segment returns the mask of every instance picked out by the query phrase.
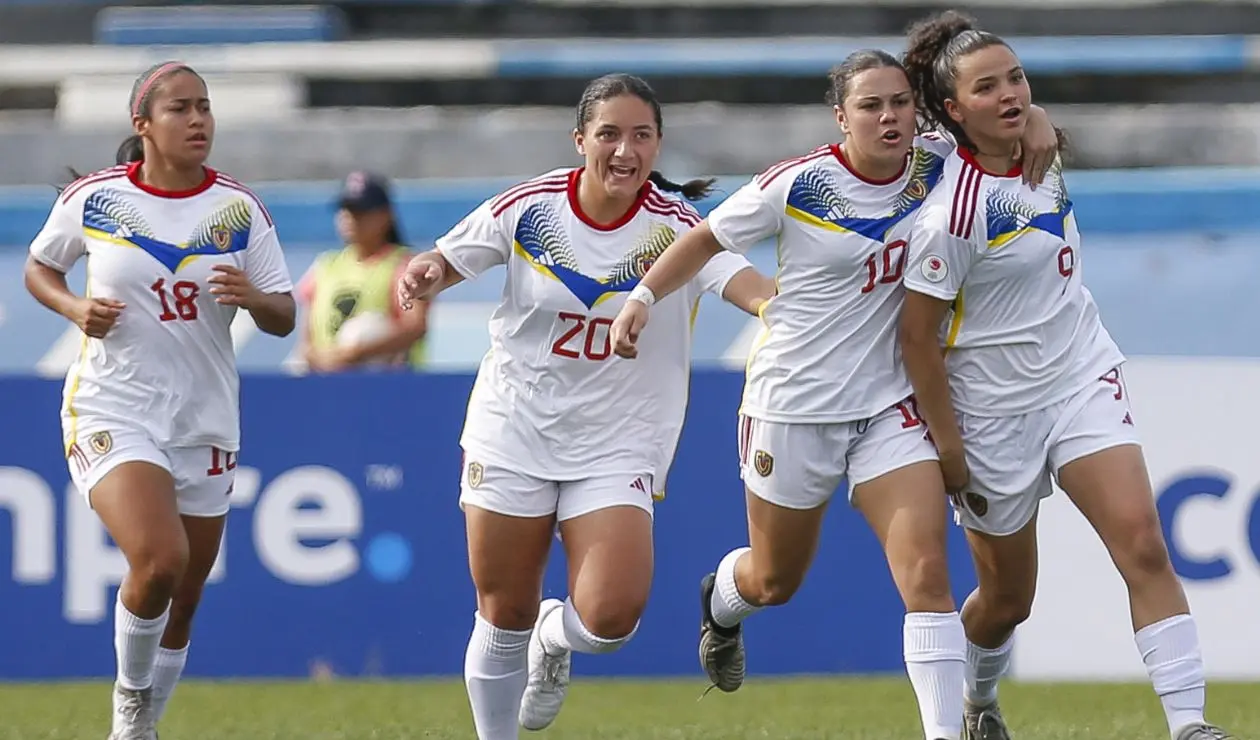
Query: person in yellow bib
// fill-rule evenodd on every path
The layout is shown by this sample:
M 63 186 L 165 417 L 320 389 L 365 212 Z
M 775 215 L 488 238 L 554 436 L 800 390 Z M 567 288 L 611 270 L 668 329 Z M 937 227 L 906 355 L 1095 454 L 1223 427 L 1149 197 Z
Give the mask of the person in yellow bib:
M 428 312 L 427 302 L 404 312 L 398 306 L 394 285 L 414 253 L 402 243 L 388 181 L 365 171 L 349 174 L 337 204 L 336 226 L 346 247 L 320 254 L 299 284 L 298 296 L 304 307 L 299 355 L 311 372 L 335 372 L 367 366 L 386 366 L 419 370 L 424 362 Z

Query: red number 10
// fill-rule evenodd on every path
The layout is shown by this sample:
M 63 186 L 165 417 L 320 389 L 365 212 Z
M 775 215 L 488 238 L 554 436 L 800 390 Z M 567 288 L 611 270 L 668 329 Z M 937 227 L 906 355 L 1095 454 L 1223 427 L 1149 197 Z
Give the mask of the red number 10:
M 551 350 L 553 354 L 572 359 L 584 358 L 593 361 L 605 361 L 612 353 L 610 330 L 613 320 L 602 317 L 590 318 L 576 313 L 561 312 L 557 315 L 560 321 L 573 324 L 554 343 Z M 585 337 L 579 349 L 575 338 L 585 330 Z M 602 327 L 602 342 L 598 336 Z
M 860 292 L 864 294 L 872 292 L 878 284 L 894 284 L 901 280 L 906 257 L 907 245 L 906 240 L 895 240 L 885 246 L 881 253 L 872 253 L 867 259 L 865 263 L 867 270 L 867 281 Z M 882 253 L 881 259 L 876 258 Z
M 159 279 L 149 288 L 158 295 L 162 310 L 158 318 L 164 322 L 179 319 L 186 321 L 192 321 L 198 319 L 198 308 L 195 302 L 199 295 L 199 289 L 195 282 L 187 281 L 179 281 L 173 284 L 171 291 L 173 295 L 174 311 L 171 305 L 171 295 L 167 293 L 165 279 Z

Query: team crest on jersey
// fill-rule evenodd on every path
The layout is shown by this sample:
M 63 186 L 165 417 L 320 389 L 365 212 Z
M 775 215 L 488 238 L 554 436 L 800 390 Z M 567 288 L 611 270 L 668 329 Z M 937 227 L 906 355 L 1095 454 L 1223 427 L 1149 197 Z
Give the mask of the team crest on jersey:
M 478 488 L 482 483 L 484 476 L 484 469 L 483 465 L 477 462 L 470 462 L 467 466 L 467 483 L 470 488 Z
M 168 241 L 158 236 L 132 199 L 133 195 L 112 188 L 103 188 L 92 193 L 84 202 L 83 227 L 86 236 L 120 245 L 141 249 L 174 273 L 189 261 L 201 256 L 241 251 L 247 247 L 252 223 L 252 209 L 244 198 L 231 197 L 222 202 L 193 229 L 191 236 L 181 242 Z
M 625 256 L 621 258 L 604 277 L 592 277 L 581 272 L 573 248 L 558 216 L 548 203 L 536 203 L 525 210 L 518 221 L 514 237 L 514 251 L 539 272 L 561 283 L 589 309 L 612 296 L 632 290 L 658 257 L 675 239 L 677 235 L 674 229 L 660 222 L 654 222 Z
M 787 215 L 801 222 L 827 230 L 858 234 L 874 241 L 883 241 L 889 230 L 918 209 L 931 189 L 940 178 L 943 170 L 943 159 L 927 150 L 915 148 L 909 165 L 910 171 L 907 182 L 890 210 L 865 216 L 859 214 L 857 207 L 848 195 L 849 182 L 822 161 L 801 172 L 791 184 L 787 198 L 785 211 Z
M 987 514 L 989 506 L 987 499 L 980 494 L 971 491 L 964 493 L 965 500 L 968 508 L 978 517 L 983 517 Z
M 762 477 L 769 477 L 773 471 L 774 465 L 774 459 L 771 454 L 763 450 L 756 450 L 753 457 L 754 470 Z
M 231 246 L 232 238 L 232 232 L 227 228 L 223 226 L 216 226 L 211 228 L 211 240 L 215 246 L 222 252 L 226 251 Z
M 112 435 L 107 431 L 101 431 L 92 434 L 89 438 L 89 445 L 92 451 L 100 455 L 107 454 L 112 448 Z

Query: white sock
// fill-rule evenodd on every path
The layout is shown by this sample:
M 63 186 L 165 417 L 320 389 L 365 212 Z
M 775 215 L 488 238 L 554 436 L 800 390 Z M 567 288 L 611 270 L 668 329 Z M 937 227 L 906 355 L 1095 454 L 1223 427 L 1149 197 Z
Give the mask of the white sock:
M 181 676 L 186 663 L 189 646 L 187 644 L 184 648 L 176 650 L 160 647 L 157 654 L 152 684 L 153 688 L 152 704 L 155 720 L 160 720 L 164 713 L 168 702 Z
M 1175 737 L 1178 731 L 1187 726 L 1205 723 L 1205 674 L 1200 645 L 1194 620 L 1188 613 L 1170 617 L 1143 628 L 1135 634 L 1135 641 L 1153 685 L 1165 712 L 1171 735 Z
M 967 646 L 966 684 L 965 698 L 967 702 L 975 706 L 987 706 L 997 701 L 997 691 L 998 683 L 1009 667 L 1014 634 L 1003 645 L 993 649 L 983 648 L 968 641 Z
M 963 695 L 966 666 L 966 637 L 958 612 L 942 613 L 916 612 L 906 614 L 903 633 L 903 648 L 908 675 L 918 701 L 926 740 L 959 740 L 963 725 Z
M 730 552 L 720 561 L 716 573 L 716 582 L 710 603 L 710 608 L 713 619 L 719 626 L 730 628 L 737 626 L 747 617 L 761 610 L 762 607 L 755 606 L 748 603 L 739 592 L 735 578 L 735 566 L 740 557 L 751 552 L 751 548 L 743 547 Z
M 532 630 L 513 631 L 496 628 L 476 612 L 474 619 L 474 626 L 466 652 L 464 672 L 466 685 L 478 740 L 516 740 L 518 736 L 519 711 L 528 678 L 528 647 Z
M 117 681 L 122 688 L 131 690 L 146 689 L 152 686 L 158 648 L 169 617 L 169 607 L 156 619 L 143 619 L 134 615 L 122 604 L 121 592 L 116 601 L 114 630 L 117 665 Z
M 637 626 L 627 635 L 617 638 L 602 638 L 595 635 L 586 627 L 569 597 L 565 602 L 563 608 L 551 611 L 539 626 L 539 638 L 546 652 L 551 655 L 559 655 L 567 651 L 592 654 L 604 654 L 614 652 L 630 640 L 637 631 Z

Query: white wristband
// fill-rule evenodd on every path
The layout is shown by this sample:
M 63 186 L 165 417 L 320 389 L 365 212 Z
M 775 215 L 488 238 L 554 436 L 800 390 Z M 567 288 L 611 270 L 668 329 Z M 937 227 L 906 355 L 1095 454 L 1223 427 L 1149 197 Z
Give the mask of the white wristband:
M 656 297 L 652 290 L 640 283 L 629 294 L 627 300 L 632 301 L 636 300 L 643 303 L 649 308 L 653 306 L 656 301 Z

